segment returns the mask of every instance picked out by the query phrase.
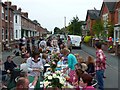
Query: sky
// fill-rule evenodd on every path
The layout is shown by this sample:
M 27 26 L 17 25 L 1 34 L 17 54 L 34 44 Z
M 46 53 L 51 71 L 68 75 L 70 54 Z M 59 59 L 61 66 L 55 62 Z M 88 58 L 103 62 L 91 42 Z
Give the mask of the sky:
M 86 17 L 87 11 L 88 10 L 94 9 L 94 7 L 98 10 L 100 10 L 103 2 L 103 0 L 8 0 L 11 1 L 12 3 L 12 5 L 17 5 L 18 9 L 20 7 L 22 10 L 22 12 L 28 12 L 28 15 L 29 19 L 33 20 L 37 20 L 41 25 L 43 28 L 47 28 L 48 31 L 53 31 L 55 27 L 62 28 L 65 26 L 65 22 L 67 27 L 72 19 L 73 21 L 73 17 L 74 17 L 78 16 L 79 20 L 80 20 L 84 21 Z M 7 1 L 7 0 L 2 0 L 2 2 Z M 65 18 L 66 16 L 66 20 Z

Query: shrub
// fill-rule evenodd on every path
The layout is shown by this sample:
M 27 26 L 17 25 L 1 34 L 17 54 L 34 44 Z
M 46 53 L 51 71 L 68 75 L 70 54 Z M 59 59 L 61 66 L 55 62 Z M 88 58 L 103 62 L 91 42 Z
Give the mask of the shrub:
M 84 41 L 86 43 L 88 43 L 90 41 L 91 37 L 92 36 L 85 36 Z

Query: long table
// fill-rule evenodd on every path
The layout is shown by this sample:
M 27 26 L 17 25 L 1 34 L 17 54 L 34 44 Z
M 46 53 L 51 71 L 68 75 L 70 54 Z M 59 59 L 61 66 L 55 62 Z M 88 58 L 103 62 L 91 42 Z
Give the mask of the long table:
M 38 81 L 35 87 L 35 90 L 40 90 L 40 88 L 43 88 L 39 86 L 42 85 L 39 83 L 43 81 L 43 79 L 44 78 L 40 77 L 39 76 Z M 34 81 L 34 77 L 32 76 L 28 76 L 29 82 L 32 83 Z

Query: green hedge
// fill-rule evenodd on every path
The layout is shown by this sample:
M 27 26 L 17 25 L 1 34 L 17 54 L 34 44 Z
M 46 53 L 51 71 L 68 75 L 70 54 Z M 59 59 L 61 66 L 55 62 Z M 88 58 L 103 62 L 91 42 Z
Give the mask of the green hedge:
M 92 36 L 85 36 L 84 41 L 86 43 L 88 43 L 90 41 L 91 37 Z

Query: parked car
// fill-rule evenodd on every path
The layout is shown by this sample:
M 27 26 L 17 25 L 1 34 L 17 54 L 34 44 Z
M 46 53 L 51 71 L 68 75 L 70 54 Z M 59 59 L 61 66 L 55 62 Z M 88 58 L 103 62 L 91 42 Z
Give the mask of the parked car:
M 82 36 L 74 35 L 67 35 L 71 38 L 72 46 L 73 47 L 77 47 L 81 48 L 82 38 Z

